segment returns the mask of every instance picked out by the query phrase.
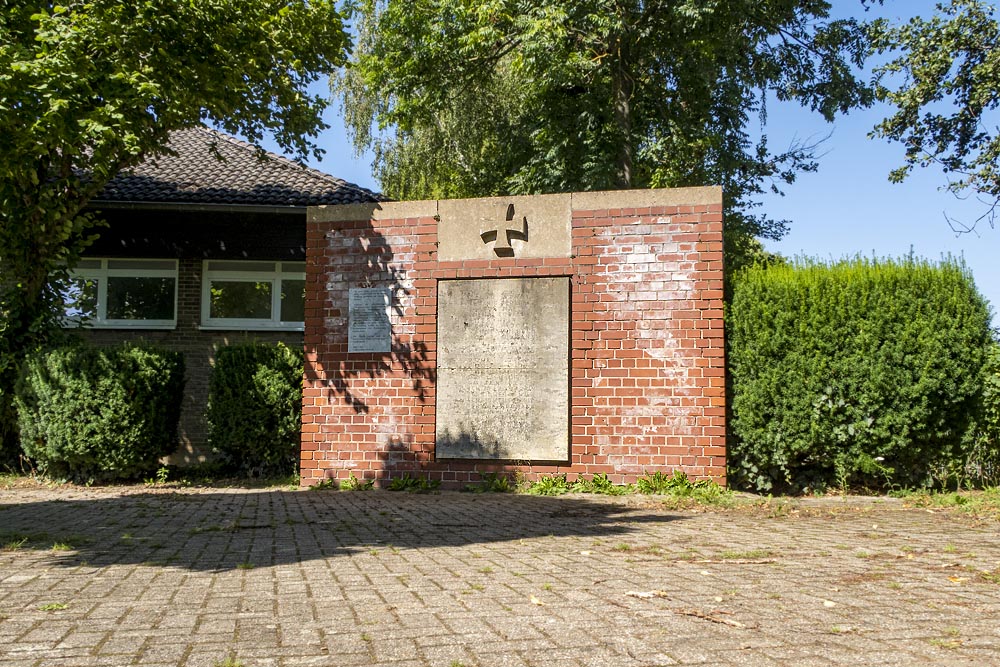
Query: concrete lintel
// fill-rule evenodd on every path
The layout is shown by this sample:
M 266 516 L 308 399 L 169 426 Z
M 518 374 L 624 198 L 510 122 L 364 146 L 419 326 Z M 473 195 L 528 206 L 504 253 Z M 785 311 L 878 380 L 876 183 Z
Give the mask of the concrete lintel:
M 475 259 L 491 260 L 500 257 L 535 258 L 554 257 L 569 257 L 571 253 L 571 196 L 567 194 L 555 194 L 448 200 L 439 201 L 439 259 L 443 261 Z
M 423 200 L 419 201 L 389 202 L 317 206 L 308 208 L 307 218 L 308 222 L 342 222 L 372 220 L 385 220 L 428 217 L 435 217 L 438 212 L 438 202 L 434 200 Z

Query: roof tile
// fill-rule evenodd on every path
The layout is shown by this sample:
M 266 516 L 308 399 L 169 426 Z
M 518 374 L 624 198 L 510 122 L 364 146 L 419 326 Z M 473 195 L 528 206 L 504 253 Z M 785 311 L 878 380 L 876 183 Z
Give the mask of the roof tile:
M 197 127 L 172 132 L 168 145 L 175 154 L 165 154 L 148 160 L 131 171 L 119 175 L 107 184 L 94 202 L 120 202 L 259 205 L 272 206 L 302 206 L 375 202 L 386 200 L 382 195 L 269 152 L 260 152 L 253 145 L 206 127 Z

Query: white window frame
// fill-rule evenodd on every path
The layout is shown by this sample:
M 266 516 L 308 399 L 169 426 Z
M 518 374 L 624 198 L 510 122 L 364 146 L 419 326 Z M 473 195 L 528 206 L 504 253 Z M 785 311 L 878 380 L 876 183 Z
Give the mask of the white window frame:
M 304 261 L 285 262 L 262 260 L 204 260 L 202 265 L 201 314 L 201 330 L 257 330 L 304 331 L 304 321 L 280 321 L 282 284 L 282 280 L 292 280 L 305 281 L 306 275 L 304 270 L 287 270 L 286 265 L 303 265 Z M 271 319 L 227 318 L 211 318 L 211 285 L 213 280 L 223 280 L 229 282 L 267 282 L 271 284 Z M 252 264 L 271 264 L 274 268 L 270 271 L 251 270 L 245 271 L 238 270 L 241 265 L 245 266 Z M 210 270 L 210 264 L 222 264 L 231 267 L 224 270 Z
M 84 257 L 80 260 L 89 262 L 98 261 L 101 266 L 94 268 L 77 268 L 69 272 L 69 280 L 96 280 L 98 284 L 97 305 L 97 316 L 79 319 L 71 316 L 64 320 L 64 326 L 86 328 L 167 330 L 176 329 L 178 305 L 178 263 L 177 259 L 159 258 L 106 258 Z M 114 278 L 144 278 L 142 277 L 165 278 L 173 278 L 173 319 L 107 319 L 107 300 L 108 280 Z M 172 269 L 115 269 L 109 267 L 109 262 L 172 262 Z

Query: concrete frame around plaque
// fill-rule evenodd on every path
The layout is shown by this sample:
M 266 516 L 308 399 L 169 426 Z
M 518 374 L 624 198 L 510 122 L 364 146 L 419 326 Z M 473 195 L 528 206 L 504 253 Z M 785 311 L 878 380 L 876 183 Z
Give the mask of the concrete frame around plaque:
M 445 261 L 477 259 L 570 257 L 572 249 L 572 198 L 570 194 L 500 197 L 465 200 L 442 200 L 438 202 L 438 260 Z
M 436 407 L 436 458 L 535 461 L 566 461 L 569 457 L 569 392 L 570 282 L 568 277 L 532 277 L 522 278 L 441 280 L 438 284 L 438 315 Z

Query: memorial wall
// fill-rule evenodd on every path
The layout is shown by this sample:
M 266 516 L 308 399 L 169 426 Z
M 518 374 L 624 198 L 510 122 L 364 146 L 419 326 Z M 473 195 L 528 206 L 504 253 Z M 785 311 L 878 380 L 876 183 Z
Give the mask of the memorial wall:
M 352 476 L 382 483 L 405 474 L 425 476 L 455 487 L 476 482 L 486 473 L 518 473 L 530 479 L 547 474 L 607 474 L 616 483 L 630 482 L 644 474 L 682 470 L 694 478 L 725 482 L 725 407 L 721 190 L 716 187 L 317 207 L 309 211 L 307 238 L 306 353 L 301 461 L 303 485 Z

